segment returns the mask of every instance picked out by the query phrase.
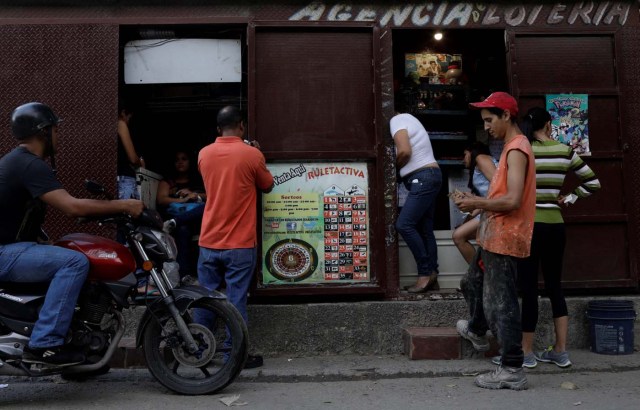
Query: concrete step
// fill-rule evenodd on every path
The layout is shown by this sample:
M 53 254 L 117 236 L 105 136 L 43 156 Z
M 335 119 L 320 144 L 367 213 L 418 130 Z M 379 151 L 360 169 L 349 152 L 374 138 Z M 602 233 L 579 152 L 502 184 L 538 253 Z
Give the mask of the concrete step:
M 499 347 L 495 338 L 489 334 L 488 338 L 492 348 L 486 352 L 476 352 L 471 343 L 460 337 L 455 327 L 411 327 L 404 329 L 403 335 L 404 345 L 404 353 L 410 360 L 451 360 L 474 356 L 485 357 L 489 358 L 499 354 Z
M 401 355 L 405 351 L 404 330 L 410 328 L 453 328 L 459 319 L 468 318 L 468 309 L 464 300 L 454 294 L 421 294 L 411 300 L 377 301 L 328 303 L 249 305 L 249 318 L 250 352 L 268 357 L 299 357 L 333 355 Z M 589 321 L 586 314 L 588 300 L 610 299 L 605 296 L 593 297 L 567 297 L 569 313 L 569 331 L 568 350 L 589 349 Z M 546 298 L 541 298 L 539 320 L 534 346 L 535 350 L 542 350 L 554 342 L 553 320 L 550 305 Z M 137 308 L 133 310 L 125 310 L 124 314 L 127 324 L 125 338 L 132 340 L 135 336 L 138 321 L 145 309 Z M 461 354 L 464 359 L 477 356 L 468 341 L 461 341 Z M 634 300 L 636 308 L 640 307 L 640 299 L 637 295 L 615 296 L 615 299 Z M 640 316 L 635 321 L 636 344 L 640 346 Z
M 461 339 L 455 328 L 447 327 L 442 328 L 434 327 L 413 327 L 404 329 L 403 337 L 404 341 L 404 353 L 410 360 L 448 360 L 461 358 Z
M 490 358 L 499 354 L 499 347 L 495 338 L 489 334 L 491 349 L 487 352 L 476 352 L 470 342 L 460 337 L 454 327 L 412 327 L 404 329 L 403 334 L 404 350 L 403 354 L 410 360 L 453 360 L 475 358 Z M 146 368 L 146 362 L 142 348 L 137 348 L 133 337 L 125 337 L 121 341 L 110 363 L 111 368 Z

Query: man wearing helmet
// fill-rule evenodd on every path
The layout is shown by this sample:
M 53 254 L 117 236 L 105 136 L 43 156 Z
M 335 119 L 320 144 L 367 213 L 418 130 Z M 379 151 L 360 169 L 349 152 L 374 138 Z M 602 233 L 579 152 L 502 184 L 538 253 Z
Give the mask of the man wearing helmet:
M 32 331 L 29 346 L 24 347 L 23 362 L 62 366 L 84 362 L 84 355 L 63 346 L 74 310 L 75 304 L 89 269 L 89 262 L 81 253 L 59 247 L 39 243 L 41 230 L 40 226 L 44 221 L 44 207 L 49 205 L 72 217 L 78 217 L 122 213 L 137 217 L 143 210 L 143 202 L 136 200 L 116 200 L 110 201 L 74 198 L 65 190 L 55 176 L 55 156 L 58 134 L 58 125 L 61 121 L 47 105 L 35 102 L 20 105 L 13 111 L 11 119 L 12 133 L 19 143 L 15 149 L 0 159 L 0 281 L 29 283 L 36 282 L 50 282 L 43 306 Z M 51 166 L 44 161 L 48 158 L 51 162 Z

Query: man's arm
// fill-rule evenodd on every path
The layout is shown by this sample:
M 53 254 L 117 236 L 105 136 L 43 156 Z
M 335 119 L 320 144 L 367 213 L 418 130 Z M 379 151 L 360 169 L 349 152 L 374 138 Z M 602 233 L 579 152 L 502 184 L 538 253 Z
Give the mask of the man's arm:
M 131 216 L 136 217 L 140 215 L 145 207 L 142 201 L 133 199 L 121 200 L 100 200 L 76 198 L 72 196 L 64 189 L 57 189 L 39 196 L 43 201 L 49 205 L 72 217 L 83 217 L 124 213 Z
M 489 156 L 485 155 L 479 155 L 476 159 L 476 167 L 485 177 L 489 181 L 491 181 L 496 170 L 496 166 Z
M 266 166 L 266 160 L 263 154 L 260 152 L 259 164 L 257 172 L 256 185 L 259 190 L 263 193 L 267 193 L 271 192 L 275 184 L 273 176 Z M 255 139 L 249 144 L 260 150 L 260 145 Z
M 396 165 L 398 169 L 404 167 L 409 161 L 412 154 L 412 151 L 409 139 L 408 131 L 405 129 L 401 129 L 396 132 L 393 137 L 396 150 Z
M 528 163 L 528 159 L 525 153 L 514 149 L 509 152 L 507 156 L 507 193 L 501 197 L 489 199 L 475 196 L 466 196 L 456 199 L 456 204 L 461 211 L 468 212 L 477 209 L 498 212 L 507 212 L 520 208 L 523 195 L 525 179 Z

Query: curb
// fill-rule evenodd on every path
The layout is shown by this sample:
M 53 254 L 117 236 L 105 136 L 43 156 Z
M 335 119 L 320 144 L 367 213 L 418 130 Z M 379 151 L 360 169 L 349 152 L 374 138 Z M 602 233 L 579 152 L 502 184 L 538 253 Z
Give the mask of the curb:
M 243 370 L 237 379 L 246 382 L 300 382 L 391 379 L 404 378 L 465 377 L 472 377 L 491 370 L 495 367 L 482 353 L 476 353 L 473 357 L 451 360 L 410 360 L 406 355 L 372 356 L 357 356 L 353 355 L 294 357 L 266 357 L 264 367 Z M 587 350 L 569 351 L 573 365 L 567 368 L 560 368 L 553 364 L 541 363 L 534 369 L 525 369 L 531 376 L 560 373 L 569 375 L 583 372 L 598 373 L 640 371 L 640 354 L 636 353 L 628 355 L 607 355 L 597 354 Z M 111 367 L 120 371 L 135 371 L 147 368 L 142 349 L 136 349 L 133 338 L 123 339 L 111 362 Z

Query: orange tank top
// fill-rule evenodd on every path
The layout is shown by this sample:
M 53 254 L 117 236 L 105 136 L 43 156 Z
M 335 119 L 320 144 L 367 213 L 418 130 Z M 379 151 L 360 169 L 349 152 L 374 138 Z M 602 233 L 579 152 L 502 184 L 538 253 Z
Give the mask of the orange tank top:
M 487 198 L 497 198 L 503 196 L 507 193 L 507 173 L 508 169 L 507 158 L 510 151 L 518 150 L 527 155 L 528 161 L 525 178 L 524 189 L 520 208 L 507 212 L 483 211 L 477 237 L 478 244 L 484 249 L 494 253 L 522 258 L 529 256 L 534 222 L 536 198 L 536 181 L 535 160 L 530 143 L 524 135 L 519 135 L 504 145 L 497 169 L 492 179 Z

